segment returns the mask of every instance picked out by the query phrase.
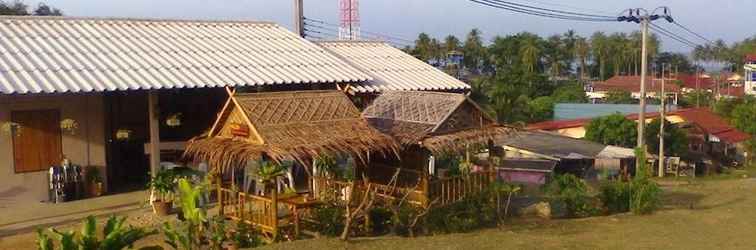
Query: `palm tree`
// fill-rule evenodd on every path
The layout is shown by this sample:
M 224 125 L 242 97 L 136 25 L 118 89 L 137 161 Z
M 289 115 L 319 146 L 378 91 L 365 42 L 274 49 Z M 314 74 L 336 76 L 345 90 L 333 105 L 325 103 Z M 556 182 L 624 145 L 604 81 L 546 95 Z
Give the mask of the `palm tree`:
M 528 71 L 529 73 L 533 73 L 535 71 L 535 67 L 538 61 L 541 52 L 536 39 L 537 38 L 529 37 L 523 41 L 523 44 L 520 49 L 521 61 Z
M 591 38 L 592 49 L 592 53 L 596 62 L 597 62 L 599 69 L 599 79 L 604 81 L 605 77 L 605 71 L 607 52 L 608 47 L 606 35 L 602 32 L 598 31 L 593 34 Z
M 580 66 L 580 71 L 579 80 L 583 80 L 585 76 L 587 61 L 590 51 L 590 45 L 589 41 L 585 38 L 579 36 L 575 42 L 574 48 L 576 57 Z
M 460 40 L 456 37 L 452 35 L 448 35 L 444 40 L 444 53 L 448 53 L 456 51 L 460 48 Z

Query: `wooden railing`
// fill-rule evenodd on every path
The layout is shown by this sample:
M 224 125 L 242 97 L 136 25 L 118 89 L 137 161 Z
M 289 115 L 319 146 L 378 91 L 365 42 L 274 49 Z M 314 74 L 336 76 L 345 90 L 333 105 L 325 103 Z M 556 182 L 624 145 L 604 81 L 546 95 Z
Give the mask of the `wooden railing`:
M 465 175 L 442 178 L 430 181 L 428 189 L 428 201 L 437 200 L 436 206 L 444 206 L 461 200 L 470 195 L 478 193 L 484 190 L 492 183 L 494 176 L 491 172 L 477 172 Z
M 344 201 L 352 190 L 350 190 L 350 183 L 348 182 L 316 177 L 317 178 L 313 178 L 317 187 L 316 198 L 325 199 L 335 201 Z M 412 204 L 421 205 L 424 200 L 425 202 L 425 194 L 420 190 L 398 187 L 392 188 L 391 186 L 377 183 L 371 183 L 371 187 L 376 188 L 378 193 L 387 196 L 390 198 L 402 198 L 407 192 L 411 192 L 407 197 L 407 201 Z M 367 185 L 363 185 L 362 181 L 357 181 L 354 192 L 356 192 L 353 197 L 360 197 Z
M 220 214 L 237 221 L 241 221 L 256 227 L 264 231 L 271 232 L 275 232 L 278 228 L 276 207 L 278 203 L 274 203 L 270 198 L 235 191 L 226 188 L 221 188 L 219 194 L 219 200 L 221 203 L 220 210 Z

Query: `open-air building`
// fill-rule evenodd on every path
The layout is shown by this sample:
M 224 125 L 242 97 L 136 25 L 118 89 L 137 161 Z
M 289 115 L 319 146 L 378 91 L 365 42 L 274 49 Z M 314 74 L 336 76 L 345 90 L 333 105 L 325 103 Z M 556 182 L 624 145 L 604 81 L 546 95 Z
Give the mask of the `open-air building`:
M 142 189 L 150 171 L 154 172 L 163 163 L 177 158 L 188 140 L 211 126 L 227 95 L 223 87 L 243 88 L 250 91 L 313 89 L 336 89 L 336 84 L 357 83 L 373 79 L 364 73 L 321 48 L 274 23 L 245 21 L 154 20 L 52 17 L 20 17 L 2 16 L 0 20 L 0 123 L 0 159 L 5 159 L 0 165 L 0 199 L 9 206 L 48 199 L 48 168 L 60 165 L 64 158 L 77 165 L 99 169 L 107 191 L 116 193 L 122 189 Z
M 370 176 L 379 177 L 376 181 L 388 181 L 386 177 L 400 169 L 400 182 L 404 187 L 417 189 L 416 202 L 425 204 L 439 198 L 439 204 L 448 204 L 460 199 L 470 192 L 480 191 L 477 189 L 467 189 L 461 192 L 459 187 L 474 182 L 473 187 L 482 187 L 494 180 L 494 176 L 482 166 L 474 166 L 473 156 L 480 151 L 487 151 L 495 137 L 501 137 L 513 133 L 514 129 L 499 124 L 485 113 L 478 105 L 463 94 L 432 92 L 404 91 L 390 91 L 380 95 L 363 111 L 363 115 L 372 126 L 396 139 L 403 146 L 399 158 L 374 158 L 368 169 Z M 470 178 L 457 176 L 454 172 L 459 170 L 471 172 Z M 461 162 L 466 162 L 468 166 L 458 166 Z
M 217 177 L 216 182 L 221 214 L 236 220 L 240 220 L 258 227 L 265 232 L 274 235 L 278 233 L 280 227 L 298 223 L 279 213 L 279 208 L 285 203 L 278 197 L 279 188 L 251 187 L 248 181 L 239 181 L 232 173 L 238 173 L 246 177 L 256 174 L 265 162 L 280 164 L 291 162 L 288 187 L 294 190 L 287 201 L 301 194 L 311 193 L 313 161 L 325 155 L 355 159 L 355 168 L 365 167 L 371 155 L 394 154 L 398 148 L 393 139 L 370 127 L 346 95 L 339 91 L 291 91 L 248 94 L 237 94 L 230 96 L 215 123 L 206 134 L 192 140 L 185 153 L 195 160 L 205 162 L 210 166 L 212 174 Z M 253 178 L 253 185 L 262 185 L 260 179 Z M 303 196 L 314 198 L 316 194 Z

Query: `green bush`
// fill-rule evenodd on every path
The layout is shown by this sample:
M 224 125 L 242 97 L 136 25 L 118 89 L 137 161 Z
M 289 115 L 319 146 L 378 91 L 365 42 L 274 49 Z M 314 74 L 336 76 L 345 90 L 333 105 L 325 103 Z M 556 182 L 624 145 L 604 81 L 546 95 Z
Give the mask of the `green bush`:
M 630 184 L 625 182 L 619 181 L 610 181 L 602 184 L 600 188 L 600 192 L 599 197 L 604 207 L 609 214 L 629 212 L 630 208 L 630 199 L 632 191 Z
M 587 184 L 582 179 L 570 174 L 556 175 L 553 180 L 545 187 L 545 192 L 552 200 L 552 204 L 557 203 L 563 203 L 565 209 L 568 217 L 586 217 L 594 215 L 598 213 L 598 209 L 594 204 L 593 200 L 589 194 Z
M 645 178 L 640 178 L 642 179 L 637 179 L 632 182 L 632 194 L 631 205 L 630 210 L 635 214 L 649 214 L 661 207 L 661 197 L 662 191 L 660 187 L 654 182 L 650 180 Z
M 147 230 L 147 229 L 123 225 L 127 217 L 117 217 L 113 216 L 109 217 L 103 229 L 101 234 L 97 233 L 97 224 L 96 220 L 93 216 L 89 216 L 82 222 L 81 235 L 77 235 L 76 231 L 61 232 L 55 229 L 48 229 L 52 232 L 57 235 L 58 243 L 62 250 L 96 250 L 100 249 L 111 250 L 116 250 L 130 248 L 138 241 L 151 235 L 157 234 L 157 230 Z M 50 250 L 54 249 L 53 240 L 41 229 L 37 229 L 37 245 L 40 250 Z
M 483 193 L 463 199 L 462 201 L 451 204 L 445 207 L 434 209 L 427 215 L 425 227 L 430 233 L 451 233 L 466 232 L 485 227 L 496 225 L 496 207 L 490 192 L 483 192 Z
M 343 231 L 344 225 L 344 220 L 345 216 L 342 208 L 334 206 L 326 206 L 315 209 L 313 213 L 314 220 L 320 223 L 316 223 L 316 231 L 324 235 L 331 236 L 337 236 Z
M 389 209 L 378 207 L 370 209 L 369 214 L 371 225 L 371 229 L 374 234 L 378 235 L 388 233 L 392 225 L 393 225 L 392 220 L 392 213 Z

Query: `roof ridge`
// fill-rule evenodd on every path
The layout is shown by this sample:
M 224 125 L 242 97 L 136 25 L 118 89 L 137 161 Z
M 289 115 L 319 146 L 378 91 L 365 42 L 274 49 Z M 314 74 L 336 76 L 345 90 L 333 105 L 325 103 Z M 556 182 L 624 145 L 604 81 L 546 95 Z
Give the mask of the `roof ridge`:
M 165 22 L 188 23 L 226 23 L 233 24 L 231 23 L 250 24 L 267 24 L 279 26 L 278 24 L 272 21 L 250 20 L 235 20 L 213 19 L 198 19 L 166 18 L 155 18 L 133 17 L 97 17 L 75 16 L 29 16 L 7 15 L 0 16 L 0 21 L 17 20 L 52 20 L 75 21 L 117 21 L 140 22 Z

